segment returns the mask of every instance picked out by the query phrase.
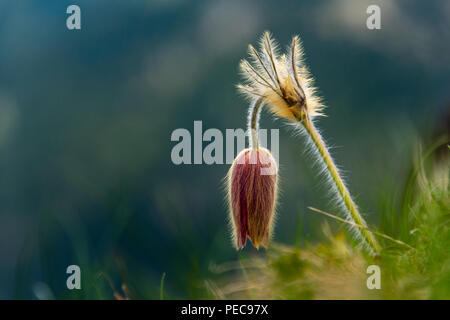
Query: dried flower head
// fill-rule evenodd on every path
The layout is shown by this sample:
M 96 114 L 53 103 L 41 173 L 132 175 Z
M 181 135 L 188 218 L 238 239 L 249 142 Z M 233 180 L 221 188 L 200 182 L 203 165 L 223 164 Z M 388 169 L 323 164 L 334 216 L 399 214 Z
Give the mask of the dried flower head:
M 238 85 L 239 90 L 251 99 L 262 98 L 264 104 L 267 104 L 272 112 L 276 115 L 294 121 L 300 121 L 307 117 L 313 117 L 318 115 L 322 115 L 323 105 L 320 100 L 315 94 L 312 79 L 308 71 L 303 62 L 303 52 L 299 37 L 294 37 L 286 55 L 279 55 L 276 44 L 267 31 L 262 36 L 260 43 L 260 53 L 250 44 L 249 51 L 251 61 L 242 60 L 240 64 L 241 71 L 246 81 L 245 84 Z
M 229 192 L 228 196 L 231 222 L 233 229 L 233 233 L 238 249 L 245 247 L 247 236 L 257 249 L 260 245 L 267 247 L 271 232 L 275 210 L 277 195 L 277 165 L 275 160 L 269 151 L 263 148 L 256 149 L 245 149 L 239 153 L 228 173 L 228 188 Z

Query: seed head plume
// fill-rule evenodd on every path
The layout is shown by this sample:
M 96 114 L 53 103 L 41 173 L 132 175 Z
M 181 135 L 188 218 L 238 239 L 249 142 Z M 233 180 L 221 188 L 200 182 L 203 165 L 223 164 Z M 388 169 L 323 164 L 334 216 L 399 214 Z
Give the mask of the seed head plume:
M 297 36 L 294 37 L 286 55 L 278 55 L 278 45 L 271 39 L 269 32 L 265 32 L 260 41 L 260 53 L 251 44 L 249 47 L 250 62 L 246 60 L 241 60 L 240 67 L 242 74 L 246 80 L 244 84 L 238 85 L 238 89 L 245 95 L 251 99 L 261 98 L 273 113 L 280 117 L 295 121 L 301 121 L 307 116 L 311 117 L 322 115 L 322 111 L 324 107 L 320 100 L 315 94 L 315 89 L 313 86 L 313 81 L 303 62 L 303 52 L 300 40 Z
M 307 145 L 322 167 L 322 171 L 326 176 L 330 189 L 347 219 L 358 225 L 366 227 L 366 223 L 360 214 L 348 191 L 330 154 L 321 136 L 313 123 L 314 117 L 323 115 L 324 105 L 316 94 L 316 90 L 313 85 L 313 80 L 303 61 L 303 51 L 299 37 L 294 36 L 286 54 L 279 54 L 277 45 L 271 37 L 270 32 L 265 32 L 261 38 L 259 51 L 250 45 L 249 49 L 250 61 L 242 60 L 240 64 L 241 72 L 245 80 L 244 84 L 238 85 L 238 89 L 250 100 L 249 117 L 249 129 L 251 133 L 250 140 L 253 148 L 258 149 L 258 127 L 259 113 L 262 106 L 267 106 L 274 115 L 289 120 L 300 133 L 306 137 Z M 360 244 L 371 254 L 379 253 L 380 248 L 372 233 L 366 228 L 358 228 L 352 227 L 351 231 Z

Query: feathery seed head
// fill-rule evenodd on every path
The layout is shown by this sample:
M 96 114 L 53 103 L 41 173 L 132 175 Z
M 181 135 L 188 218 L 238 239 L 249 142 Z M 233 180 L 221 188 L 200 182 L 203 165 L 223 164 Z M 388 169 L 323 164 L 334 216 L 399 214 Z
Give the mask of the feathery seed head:
M 250 62 L 246 60 L 242 60 L 240 64 L 241 71 L 245 79 L 245 83 L 238 85 L 238 89 L 247 96 L 252 99 L 257 98 L 262 98 L 264 103 L 268 105 L 271 111 L 277 116 L 294 121 L 301 121 L 307 117 L 311 118 L 315 116 L 322 115 L 323 105 L 320 100 L 315 94 L 315 89 L 313 86 L 313 80 L 303 62 L 303 52 L 299 37 L 294 37 L 286 55 L 279 55 L 277 45 L 271 37 L 269 33 L 265 32 L 261 39 L 259 53 L 251 44 L 249 48 Z
M 245 149 L 239 153 L 228 173 L 228 197 L 231 223 L 233 228 L 233 234 L 238 250 L 245 246 L 247 237 L 248 237 L 257 249 L 260 245 L 267 247 L 271 232 L 275 210 L 277 195 L 277 165 L 275 160 L 269 151 L 263 148 Z

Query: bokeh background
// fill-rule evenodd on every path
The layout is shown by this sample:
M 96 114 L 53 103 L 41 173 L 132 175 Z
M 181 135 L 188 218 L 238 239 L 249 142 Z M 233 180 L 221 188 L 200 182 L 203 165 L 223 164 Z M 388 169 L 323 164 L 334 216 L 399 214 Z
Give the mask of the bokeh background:
M 247 44 L 256 42 L 264 30 L 270 30 L 283 48 L 295 33 L 303 38 L 307 63 L 328 107 L 327 116 L 318 122 L 338 164 L 343 167 L 349 186 L 370 223 L 376 225 L 382 212 L 394 214 L 417 141 L 429 141 L 448 126 L 450 99 L 450 2 L 410 0 L 386 1 L 345 0 L 313 1 L 212 0 L 208 1 L 169 0 L 23 1 L 1 0 L 0 5 L 0 298 L 28 299 L 47 298 L 73 299 L 77 298 L 108 299 L 126 283 L 130 297 L 159 299 L 161 277 L 165 273 L 164 298 L 209 298 L 204 281 L 215 277 L 212 266 L 236 260 L 242 255 L 265 255 L 250 247 L 236 253 L 230 242 L 222 182 L 229 165 L 174 165 L 171 161 L 171 132 L 177 128 L 185 128 L 193 132 L 193 120 L 203 120 L 203 128 L 245 128 L 247 103 L 234 89 L 239 80 L 238 61 L 247 55 Z M 329 201 L 303 153 L 303 143 L 289 134 L 282 122 L 263 114 L 262 128 L 280 128 L 281 197 L 274 241 L 298 246 L 320 240 L 315 228 L 323 219 L 307 211 L 307 205 L 329 210 Z M 66 287 L 66 267 L 72 264 L 80 265 L 82 272 L 82 290 L 69 291 Z M 82 30 L 71 31 L 66 28 L 66 7 L 71 4 L 80 5 L 82 17 Z M 366 9 L 371 3 L 381 6 L 381 30 L 367 30 Z

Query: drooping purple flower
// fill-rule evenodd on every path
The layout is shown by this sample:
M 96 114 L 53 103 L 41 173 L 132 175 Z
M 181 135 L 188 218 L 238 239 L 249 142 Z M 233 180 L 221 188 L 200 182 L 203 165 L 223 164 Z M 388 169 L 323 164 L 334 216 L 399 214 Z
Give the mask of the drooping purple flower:
M 260 245 L 267 247 L 271 233 L 277 197 L 277 163 L 269 151 L 263 148 L 256 149 L 245 149 L 238 154 L 231 167 L 228 174 L 228 190 L 230 213 L 230 217 L 232 221 L 234 236 L 238 250 L 246 245 L 247 236 L 257 249 Z

